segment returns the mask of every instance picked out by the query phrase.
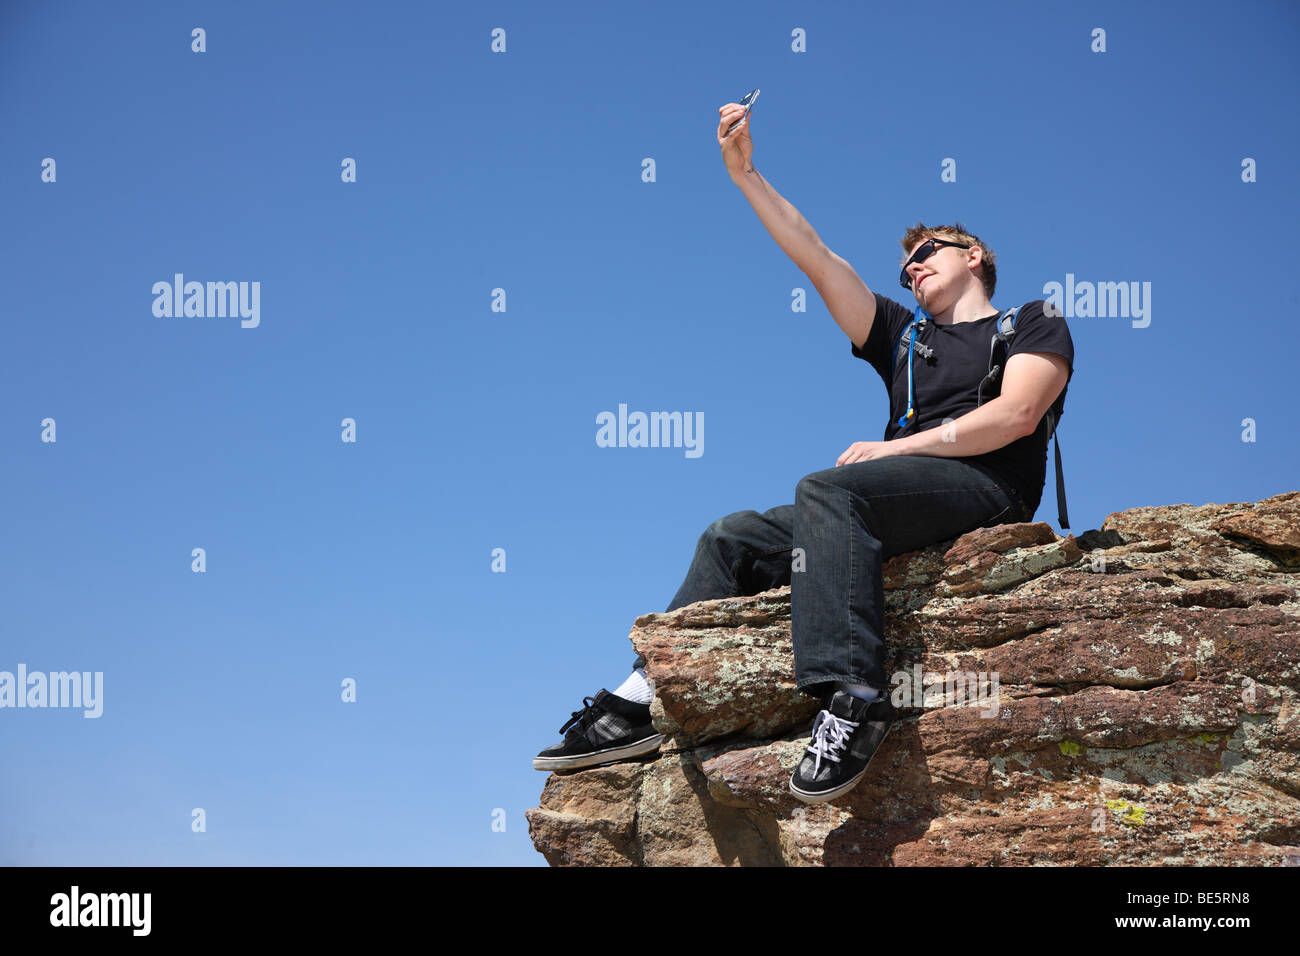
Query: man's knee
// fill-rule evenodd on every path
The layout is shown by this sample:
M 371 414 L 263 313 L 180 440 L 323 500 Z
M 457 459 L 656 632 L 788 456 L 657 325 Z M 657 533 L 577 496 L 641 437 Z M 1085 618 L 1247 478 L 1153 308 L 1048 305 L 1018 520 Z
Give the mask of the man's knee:
M 709 525 L 701 535 L 701 542 L 721 542 L 743 538 L 756 520 L 761 520 L 761 516 L 756 511 L 750 510 L 741 510 L 721 517 Z
M 796 502 L 820 495 L 825 494 L 828 488 L 839 487 L 838 483 L 834 480 L 836 476 L 833 471 L 819 471 L 806 475 L 797 482 L 795 492 Z

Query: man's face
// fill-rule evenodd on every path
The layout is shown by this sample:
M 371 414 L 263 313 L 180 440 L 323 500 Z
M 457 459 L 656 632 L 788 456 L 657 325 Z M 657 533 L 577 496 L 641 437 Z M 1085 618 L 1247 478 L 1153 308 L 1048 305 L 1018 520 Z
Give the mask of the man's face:
M 946 290 L 956 289 L 963 280 L 964 274 L 969 271 L 967 260 L 971 250 L 962 249 L 955 246 L 938 246 L 924 261 L 908 263 L 906 270 L 911 282 L 911 288 L 919 303 L 932 312 Z M 923 239 L 916 243 L 909 252 L 909 259 L 928 241 Z

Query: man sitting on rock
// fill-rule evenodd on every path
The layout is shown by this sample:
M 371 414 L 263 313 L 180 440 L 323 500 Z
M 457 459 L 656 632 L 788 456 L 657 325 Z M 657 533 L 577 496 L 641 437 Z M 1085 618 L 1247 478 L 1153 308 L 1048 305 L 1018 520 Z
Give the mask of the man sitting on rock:
M 796 687 L 822 701 L 806 752 L 790 778 L 790 791 L 810 804 L 835 799 L 856 786 L 895 719 L 884 665 L 882 568 L 886 559 L 958 537 L 977 528 L 1032 520 L 1044 488 L 1049 423 L 1059 420 L 1073 366 L 1073 345 L 1065 319 L 1039 299 L 1019 308 L 997 380 L 987 381 L 1000 313 L 990 302 L 996 283 L 995 254 L 962 226 L 911 227 L 901 240 L 905 257 L 899 283 L 914 294 L 919 307 L 914 315 L 897 302 L 869 291 L 850 264 L 827 248 L 803 216 L 753 169 L 749 117 L 728 133 L 744 109 L 734 102 L 721 107 L 718 139 L 726 168 L 776 242 L 812 281 L 836 322 L 852 342 L 852 354 L 869 362 L 885 382 L 892 400 L 884 441 L 855 441 L 838 457 L 836 467 L 808 474 L 797 483 L 793 505 L 731 513 L 704 529 L 686 578 L 667 611 L 700 601 L 746 595 L 790 584 Z M 540 770 L 574 769 L 651 754 L 665 738 L 650 723 L 652 689 L 639 656 L 631 674 L 612 694 L 603 689 L 559 730 L 566 738 L 533 759 Z

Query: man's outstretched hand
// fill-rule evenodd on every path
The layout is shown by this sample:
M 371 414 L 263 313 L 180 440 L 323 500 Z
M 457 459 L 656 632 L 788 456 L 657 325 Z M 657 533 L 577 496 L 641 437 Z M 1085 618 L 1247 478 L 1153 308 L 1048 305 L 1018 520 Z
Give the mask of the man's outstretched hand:
M 895 456 L 898 452 L 896 443 L 881 441 L 863 441 L 854 443 L 837 458 L 836 466 L 862 461 Z
M 743 106 L 735 103 L 729 103 L 719 108 L 719 124 L 716 137 L 722 150 L 722 157 L 729 174 L 734 178 L 743 172 L 752 168 L 753 145 L 749 127 L 750 122 Z M 728 132 L 728 127 L 742 117 L 746 117 L 734 131 Z

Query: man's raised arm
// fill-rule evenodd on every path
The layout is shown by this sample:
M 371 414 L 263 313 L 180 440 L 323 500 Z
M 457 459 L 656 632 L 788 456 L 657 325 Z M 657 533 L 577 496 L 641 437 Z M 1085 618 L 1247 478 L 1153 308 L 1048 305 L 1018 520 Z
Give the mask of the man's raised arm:
M 862 346 L 867 340 L 875 315 L 875 297 L 850 264 L 827 247 L 800 212 L 774 189 L 752 165 L 752 141 L 748 128 L 753 111 L 730 135 L 726 129 L 744 113 L 744 107 L 733 103 L 720 107 L 718 139 L 728 173 L 747 198 L 770 235 L 814 285 L 836 322 L 855 345 Z

